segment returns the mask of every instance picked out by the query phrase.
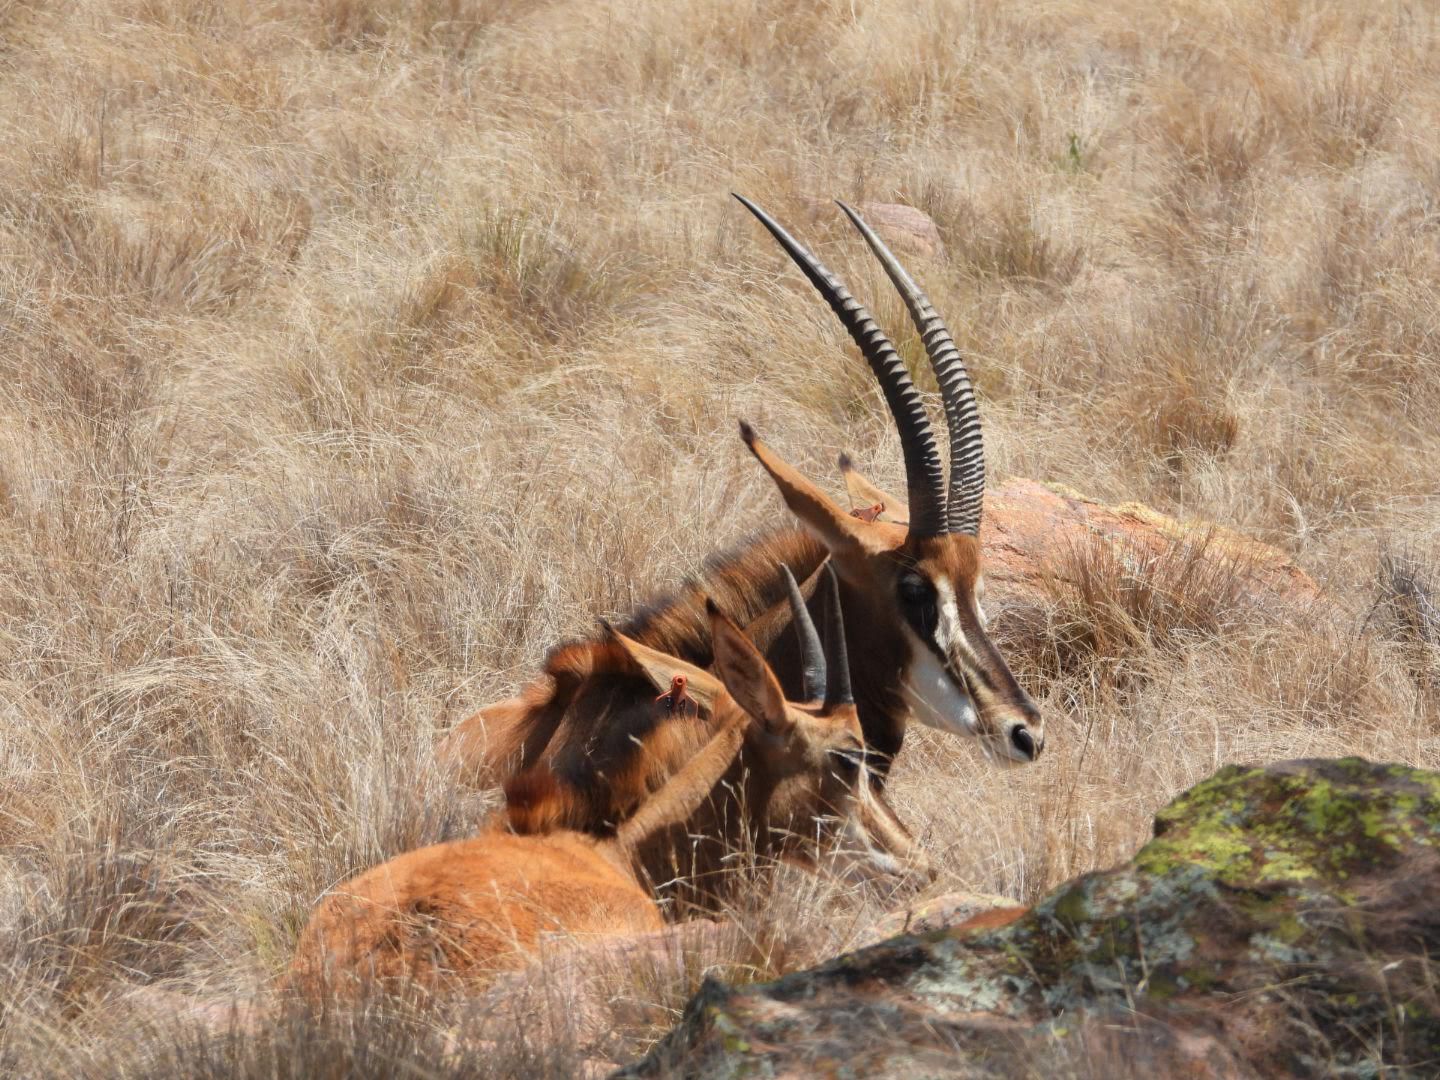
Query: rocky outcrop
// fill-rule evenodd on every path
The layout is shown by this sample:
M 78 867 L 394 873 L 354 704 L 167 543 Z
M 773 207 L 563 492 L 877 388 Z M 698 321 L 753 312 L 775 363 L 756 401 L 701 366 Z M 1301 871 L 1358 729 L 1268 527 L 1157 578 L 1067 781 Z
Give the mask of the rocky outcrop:
M 1294 619 L 1329 611 L 1329 602 L 1316 582 L 1279 549 L 1214 523 L 1181 521 L 1137 502 L 1108 505 L 1059 484 L 1014 478 L 987 489 L 981 529 L 986 581 L 1003 606 L 1042 606 L 1058 599 L 1077 598 L 1084 604 L 1112 602 L 1123 606 L 1145 595 L 1174 602 L 1264 609 Z M 889 521 L 906 521 L 910 513 L 904 503 L 855 471 L 847 454 L 840 461 L 853 512 Z
M 1022 601 L 1054 593 L 1057 586 L 1076 585 L 1077 571 L 1096 550 L 1114 552 L 1116 560 L 1134 565 L 1138 573 L 1153 572 L 1156 561 L 1168 556 L 1180 563 L 1189 557 L 1213 577 L 1222 570 L 1229 579 L 1222 585 L 1234 588 L 1252 602 L 1293 612 L 1305 610 L 1323 599 L 1319 586 L 1281 550 L 1212 523 L 1184 523 L 1139 503 L 1107 505 L 1065 487 L 1016 478 L 988 490 L 981 533 L 987 582 L 1002 596 Z
M 865 202 L 857 208 L 868 224 L 898 250 L 933 258 L 941 258 L 946 250 L 935 221 L 921 210 L 904 204 Z
M 626 1077 L 1127 1076 L 1214 1077 L 1324 1075 L 1359 1077 L 1432 1074 L 1440 1048 L 1440 774 L 1347 759 L 1288 762 L 1263 768 L 1227 767 L 1158 814 L 1154 839 L 1127 865 L 1075 879 L 1006 925 L 961 926 L 899 937 L 768 984 L 735 988 L 708 981 L 689 1005 L 680 1025 L 643 1061 L 618 1074 Z

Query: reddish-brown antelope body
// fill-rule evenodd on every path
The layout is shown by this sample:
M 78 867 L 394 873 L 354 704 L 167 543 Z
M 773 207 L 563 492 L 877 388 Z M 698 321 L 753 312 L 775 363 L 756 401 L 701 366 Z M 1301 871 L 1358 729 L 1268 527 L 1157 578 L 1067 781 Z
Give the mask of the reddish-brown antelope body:
M 700 598 L 710 592 L 754 632 L 787 692 L 797 692 L 802 674 L 776 614 L 785 590 L 777 566 L 789 565 L 811 593 L 817 568 L 828 559 L 840 576 L 859 717 L 876 782 L 881 784 L 911 716 L 935 728 L 976 736 L 992 759 L 1033 762 L 1044 747 L 1042 718 L 986 632 L 979 527 L 985 479 L 978 411 L 967 371 L 952 338 L 924 294 L 855 212 L 843 206 L 903 298 L 918 328 L 940 388 L 949 433 L 950 475 L 947 487 L 927 414 L 904 364 L 873 318 L 813 256 L 758 207 L 741 199 L 780 243 L 845 325 L 877 378 L 899 431 L 907 475 L 907 500 L 892 499 L 847 469 L 847 481 L 873 512 L 854 517 L 777 455 L 743 422 L 743 440 L 770 475 L 801 527 L 766 534 L 719 558 L 678 593 L 621 627 L 634 640 L 706 668 L 714 659 Z M 490 706 L 461 723 L 440 746 L 440 757 L 473 779 L 497 779 L 539 762 L 579 792 L 570 826 L 599 833 L 613 826 L 644 791 L 676 767 L 686 741 L 649 709 L 656 689 L 610 662 L 604 641 L 582 641 L 558 647 L 547 659 L 543 676 L 516 698 Z
M 735 878 L 723 870 L 724 856 L 738 850 L 813 859 L 827 849 L 873 872 L 886 872 L 919 855 L 880 797 L 868 788 L 858 718 L 849 691 L 841 630 L 832 628 L 829 664 L 802 604 L 797 607 L 797 630 L 809 632 L 804 648 L 807 702 L 788 703 L 760 653 L 736 626 L 711 607 L 717 677 L 612 631 L 610 642 L 642 677 L 673 689 L 679 677 L 713 717 L 701 743 L 653 794 L 638 803 L 611 836 L 602 838 L 549 825 L 569 817 L 566 801 L 574 792 L 543 768 L 528 770 L 508 784 L 510 819 L 525 819 L 533 831 L 523 836 L 497 828 L 471 840 L 435 845 L 399 856 L 339 886 L 321 902 L 302 934 L 289 978 L 301 989 L 408 978 L 430 983 L 449 975 L 474 980 L 521 965 L 546 933 L 582 937 L 646 932 L 664 925 L 653 890 L 675 893 L 676 874 L 700 874 L 676 895 L 713 906 Z M 840 626 L 838 606 L 831 597 L 829 627 Z M 671 701 L 651 701 L 672 716 Z
M 663 928 L 664 922 L 653 898 L 595 837 L 570 831 L 543 837 L 515 835 L 495 830 L 474 838 L 424 848 L 401 855 L 346 882 L 324 898 L 302 932 L 288 978 L 291 985 L 306 992 L 328 987 L 343 991 L 356 982 L 389 983 L 403 979 L 429 984 L 447 975 L 483 981 L 496 972 L 521 966 L 547 933 L 563 933 L 577 939 L 610 934 L 641 933 Z

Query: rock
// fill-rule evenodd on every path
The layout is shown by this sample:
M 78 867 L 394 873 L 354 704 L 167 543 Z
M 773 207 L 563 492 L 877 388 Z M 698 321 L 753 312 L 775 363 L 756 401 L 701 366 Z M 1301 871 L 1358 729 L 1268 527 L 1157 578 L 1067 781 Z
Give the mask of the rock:
M 1109 506 L 1064 486 L 1015 477 L 987 489 L 981 531 L 987 589 L 1005 605 L 1038 605 L 1088 584 L 1080 580 L 1088 569 L 1092 589 L 1097 569 L 1111 568 L 1127 579 L 1198 596 L 1200 600 L 1221 599 L 1289 613 L 1312 613 L 1329 602 L 1316 582 L 1279 549 L 1208 521 L 1185 523 L 1137 502 Z M 856 472 L 847 455 L 841 455 L 841 467 L 853 513 L 876 514 L 881 521 L 906 521 L 910 513 L 905 503 Z
M 1053 593 L 1056 585 L 1073 584 L 1075 556 L 1099 546 L 1134 564 L 1188 548 L 1213 567 L 1225 565 L 1249 600 L 1268 606 L 1302 610 L 1324 599 L 1320 587 L 1279 549 L 1211 523 L 1184 523 L 1137 502 L 1108 506 L 1065 487 L 1016 478 L 987 490 L 981 532 L 987 585 L 1004 597 L 1030 601 Z
M 898 255 L 916 255 L 934 259 L 944 257 L 945 247 L 935 222 L 928 214 L 914 207 L 902 204 L 879 202 L 862 202 L 854 206 L 867 223 Z M 828 199 L 807 199 L 807 206 L 815 218 L 836 213 L 834 202 Z
M 1013 900 L 990 894 L 967 892 L 951 892 L 921 900 L 886 915 L 859 936 L 854 947 L 863 947 L 903 933 L 921 934 L 963 924 L 996 913 L 1008 913 L 1016 911 Z
M 934 220 L 924 212 L 903 204 L 864 202 L 856 208 L 870 226 L 897 251 L 904 251 L 930 258 L 941 258 L 945 252 L 944 244 Z
M 905 935 L 767 984 L 735 988 L 707 980 L 676 1029 L 643 1060 L 616 1075 L 628 1077 L 973 1076 L 1048 1075 L 1235 1077 L 1421 1075 L 1440 1058 L 1440 811 L 1440 774 L 1349 759 L 1287 762 L 1263 768 L 1227 767 L 1159 812 L 1154 838 L 1125 866 L 1076 878 L 1006 926 Z

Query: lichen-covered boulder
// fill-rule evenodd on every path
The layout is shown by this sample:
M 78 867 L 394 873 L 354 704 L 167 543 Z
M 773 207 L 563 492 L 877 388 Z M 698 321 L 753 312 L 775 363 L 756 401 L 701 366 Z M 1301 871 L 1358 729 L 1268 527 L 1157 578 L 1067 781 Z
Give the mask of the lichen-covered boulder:
M 624 1076 L 746 1077 L 1001 1076 L 1342 1076 L 1435 1075 L 1440 1056 L 1440 774 L 1346 758 L 1289 762 L 1262 768 L 1227 767 L 1168 806 L 1156 818 L 1155 837 L 1128 865 L 1074 879 L 1008 925 L 902 936 L 765 985 L 731 988 L 709 981 L 691 1003 L 680 1026 Z

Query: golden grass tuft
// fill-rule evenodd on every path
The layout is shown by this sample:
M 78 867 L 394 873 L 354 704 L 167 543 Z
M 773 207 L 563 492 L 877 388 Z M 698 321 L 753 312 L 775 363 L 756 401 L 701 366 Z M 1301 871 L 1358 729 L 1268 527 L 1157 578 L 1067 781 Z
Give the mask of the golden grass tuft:
M 1047 640 L 1020 649 L 1025 658 L 1044 657 L 1052 677 L 1063 683 L 1089 679 L 1097 685 L 1126 684 L 1141 672 L 1131 665 L 1153 653 L 1183 652 L 1221 639 L 1241 628 L 1253 628 L 1265 618 L 1254 598 L 1251 568 L 1202 533 L 1188 539 L 1167 541 L 1158 551 L 1140 542 L 1091 537 L 1056 553 L 1044 580 L 1052 599 Z

